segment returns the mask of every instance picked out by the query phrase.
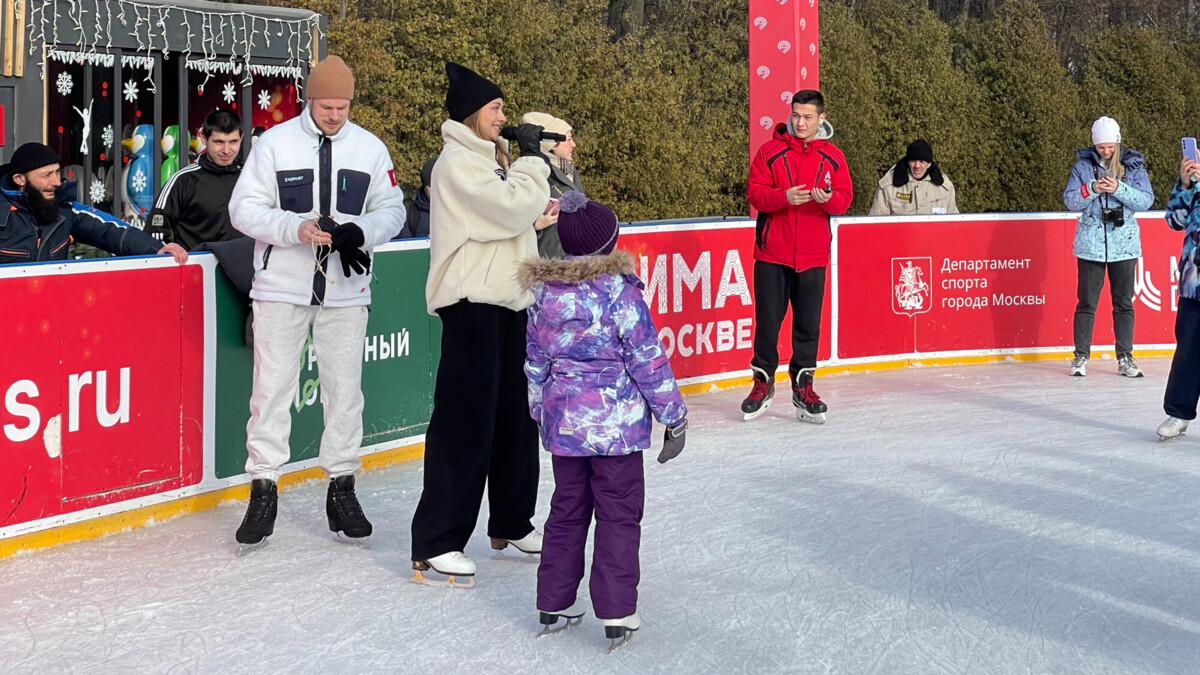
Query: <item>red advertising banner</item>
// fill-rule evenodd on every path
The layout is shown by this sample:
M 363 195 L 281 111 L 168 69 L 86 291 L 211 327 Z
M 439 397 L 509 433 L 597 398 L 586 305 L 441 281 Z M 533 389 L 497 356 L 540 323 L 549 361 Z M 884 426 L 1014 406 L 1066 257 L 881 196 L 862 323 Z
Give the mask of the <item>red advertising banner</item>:
M 58 268 L 0 279 L 0 295 L 6 298 L 7 318 L 0 330 L 5 355 L 0 375 L 0 454 L 4 459 L 0 479 L 0 527 L 25 522 L 183 487 L 199 482 L 202 470 L 203 340 L 203 287 L 201 266 L 192 265 L 63 275 Z
M 753 289 L 753 270 L 754 225 L 750 221 L 724 223 L 686 224 L 623 228 L 618 247 L 634 256 L 638 275 L 646 285 L 644 296 L 671 360 L 673 372 L 679 380 L 743 371 L 749 378 L 754 324 Z M 829 360 L 832 320 L 829 276 L 827 277 L 818 360 Z M 780 364 L 786 364 L 791 354 L 791 312 L 783 321 L 780 339 Z
M 951 351 L 1073 347 L 1072 326 L 1076 298 L 1077 264 L 1072 252 L 1076 220 L 1068 214 L 923 217 L 919 219 L 836 219 L 837 337 L 836 356 L 838 360 L 889 355 L 926 354 Z M 1135 345 L 1173 345 L 1174 315 L 1178 302 L 1175 269 L 1180 250 L 1180 235 L 1167 227 L 1160 212 L 1140 215 L 1143 255 L 1139 263 L 1135 315 Z M 1107 284 L 1097 310 L 1093 346 L 1113 345 L 1111 304 Z
M 749 155 L 751 159 L 762 144 L 771 137 L 777 123 L 786 122 L 790 112 L 790 101 L 795 91 L 819 88 L 818 0 L 749 0 Z

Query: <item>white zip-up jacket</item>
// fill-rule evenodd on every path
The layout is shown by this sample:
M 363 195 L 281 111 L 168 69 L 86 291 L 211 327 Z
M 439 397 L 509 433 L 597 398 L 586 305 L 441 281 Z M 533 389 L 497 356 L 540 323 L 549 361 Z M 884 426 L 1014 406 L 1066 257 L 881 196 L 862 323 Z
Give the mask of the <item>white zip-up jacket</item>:
M 444 146 L 432 172 L 430 216 L 430 267 L 426 291 L 427 306 L 430 314 L 462 300 L 497 305 L 516 311 L 524 310 L 533 303 L 533 293 L 522 288 L 517 278 L 520 262 L 538 256 L 534 222 L 545 210 L 549 202 L 548 165 L 540 156 L 520 157 L 505 172 L 497 162 L 495 143 L 478 137 L 469 127 L 449 119 L 442 126 Z
M 256 300 L 342 307 L 369 305 L 371 274 L 344 276 L 338 252 L 331 252 L 322 273 L 312 246 L 300 243 L 299 228 L 303 222 L 324 213 L 340 224 L 353 222 L 363 230 L 367 252 L 398 234 L 406 218 L 402 190 L 395 184 L 393 165 L 386 147 L 376 136 L 349 121 L 331 138 L 322 135 L 307 107 L 300 115 L 265 132 L 254 144 L 234 190 L 229 207 L 232 226 L 256 241 L 251 297 Z

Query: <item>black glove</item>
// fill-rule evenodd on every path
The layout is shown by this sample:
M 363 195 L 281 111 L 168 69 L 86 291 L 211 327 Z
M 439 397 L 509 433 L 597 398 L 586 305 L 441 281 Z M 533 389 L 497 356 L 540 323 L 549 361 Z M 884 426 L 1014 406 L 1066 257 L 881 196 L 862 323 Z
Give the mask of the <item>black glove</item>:
M 658 457 L 658 463 L 664 463 L 676 457 L 683 451 L 685 444 L 685 433 L 688 426 L 686 419 L 673 428 L 666 428 L 664 435 L 664 445 Z
M 528 155 L 535 156 L 540 154 L 541 133 L 545 130 L 542 126 L 531 124 L 521 124 L 516 128 L 515 133 L 516 139 L 522 156 Z
M 348 247 L 353 248 L 361 248 L 365 242 L 365 236 L 360 227 L 353 223 L 345 223 L 335 227 L 331 232 L 332 238 L 332 246 L 335 251 L 341 252 Z
M 369 273 L 371 262 L 371 256 L 361 248 L 365 242 L 365 235 L 359 226 L 353 223 L 344 223 L 336 227 L 332 234 L 332 247 L 339 255 L 344 276 L 350 278 L 352 269 L 357 274 L 363 275 Z
M 332 235 L 335 231 L 338 225 L 333 219 L 325 215 L 319 215 L 317 222 L 319 229 Z M 322 261 L 328 258 L 333 249 L 331 246 L 318 246 L 316 252 L 317 260 Z

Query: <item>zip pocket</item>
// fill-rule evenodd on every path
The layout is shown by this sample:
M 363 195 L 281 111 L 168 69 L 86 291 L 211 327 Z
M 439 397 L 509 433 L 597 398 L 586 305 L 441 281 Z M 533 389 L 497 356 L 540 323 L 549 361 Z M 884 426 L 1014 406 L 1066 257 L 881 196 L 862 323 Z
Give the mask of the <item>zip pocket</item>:
M 311 212 L 313 208 L 313 194 L 314 172 L 310 168 L 301 170 L 283 171 L 276 172 L 280 208 L 295 213 L 306 214 Z
M 268 264 L 269 258 L 273 249 L 273 245 L 268 245 L 264 251 L 263 258 L 263 264 L 261 269 L 264 271 L 266 270 Z
M 363 210 L 369 189 L 371 178 L 369 174 L 363 172 L 346 169 L 338 170 L 336 187 L 337 193 L 336 208 L 339 213 L 345 215 L 361 215 Z

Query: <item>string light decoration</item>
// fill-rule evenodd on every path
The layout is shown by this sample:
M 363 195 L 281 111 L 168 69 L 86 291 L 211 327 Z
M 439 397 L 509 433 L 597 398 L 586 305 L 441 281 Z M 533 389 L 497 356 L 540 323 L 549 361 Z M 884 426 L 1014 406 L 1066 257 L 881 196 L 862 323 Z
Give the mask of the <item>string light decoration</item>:
M 240 75 L 242 86 L 251 86 L 255 76 L 289 77 L 294 81 L 297 102 L 301 100 L 304 66 L 315 65 L 315 45 L 326 38 L 317 14 L 302 18 L 264 17 L 241 11 L 215 11 L 134 0 L 32 0 L 27 25 L 29 57 L 35 55 L 38 48 L 44 49 L 47 58 L 65 63 L 84 63 L 111 67 L 115 62 L 113 54 L 98 51 L 112 49 L 114 30 L 132 34 L 137 43 L 137 56 L 122 55 L 121 64 L 144 69 L 147 89 L 154 92 L 152 73 L 155 51 L 166 61 L 172 52 L 181 53 L 188 69 L 206 73 L 200 91 L 214 73 Z M 270 49 L 272 37 L 283 40 L 286 47 L 286 66 L 254 63 L 256 49 Z M 73 30 L 77 39 L 73 48 L 60 42 L 59 26 L 65 15 L 67 22 L 63 30 Z M 170 25 L 183 28 L 186 38 L 173 45 L 168 35 Z M 43 65 L 39 76 L 44 80 L 46 73 Z

